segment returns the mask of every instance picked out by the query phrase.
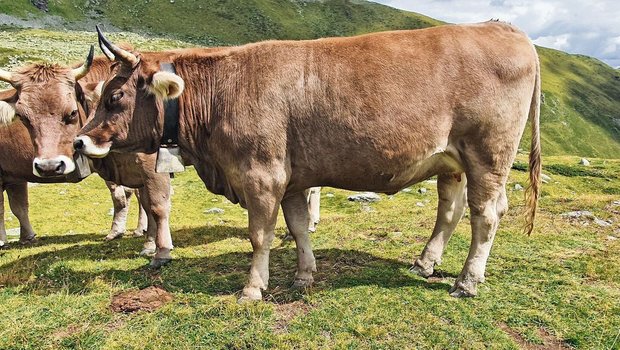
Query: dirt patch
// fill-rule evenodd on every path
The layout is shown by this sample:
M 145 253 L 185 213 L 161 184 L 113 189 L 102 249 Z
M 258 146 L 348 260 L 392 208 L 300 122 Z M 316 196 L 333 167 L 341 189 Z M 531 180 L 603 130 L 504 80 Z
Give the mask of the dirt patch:
M 69 337 L 82 331 L 84 327 L 84 326 L 74 324 L 70 324 L 66 329 L 62 329 L 58 330 L 52 334 L 52 337 L 58 339 L 64 339 Z
M 130 313 L 140 311 L 153 311 L 161 307 L 173 299 L 172 295 L 161 287 L 157 286 L 153 286 L 140 290 L 131 290 L 115 295 L 112 299 L 110 309 L 115 312 Z
M 500 323 L 499 327 L 506 333 L 518 344 L 521 349 L 532 350 L 569 350 L 573 348 L 547 331 L 545 328 L 541 327 L 538 330 L 538 335 L 543 339 L 543 344 L 533 344 L 524 339 L 519 333 L 514 330 L 504 323 Z
M 276 324 L 274 326 L 274 333 L 283 333 L 287 332 L 288 328 L 288 324 L 296 317 L 300 315 L 305 315 L 311 310 L 311 306 L 307 304 L 302 301 L 296 301 L 288 303 L 275 305 L 276 320 Z

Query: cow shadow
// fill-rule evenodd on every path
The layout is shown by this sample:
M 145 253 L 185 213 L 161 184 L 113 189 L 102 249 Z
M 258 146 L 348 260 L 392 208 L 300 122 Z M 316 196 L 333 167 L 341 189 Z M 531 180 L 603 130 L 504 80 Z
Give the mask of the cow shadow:
M 22 256 L 11 262 L 0 266 L 0 286 L 21 286 L 20 293 L 50 294 L 62 290 L 69 293 L 81 294 L 97 287 L 99 281 L 136 288 L 142 288 L 153 285 L 160 285 L 170 291 L 185 293 L 201 293 L 214 296 L 238 294 L 246 281 L 251 259 L 251 252 L 230 252 L 208 257 L 188 258 L 177 258 L 170 264 L 158 270 L 148 268 L 149 259 L 136 255 L 143 241 L 132 239 L 123 239 L 110 242 L 89 242 L 60 249 Z M 399 260 L 382 258 L 363 251 L 345 249 L 330 248 L 315 250 L 317 269 L 314 286 L 303 292 L 308 292 L 365 286 L 377 286 L 383 288 L 417 287 L 434 290 L 448 290 L 450 281 L 436 278 L 431 282 L 414 275 L 408 271 L 410 264 Z M 297 300 L 304 295 L 291 287 L 296 269 L 296 255 L 294 244 L 284 244 L 272 249 L 270 265 L 270 289 L 264 294 L 267 299 L 282 302 Z M 213 231 L 212 242 L 232 237 L 247 238 L 246 228 L 222 227 Z M 194 237 L 186 237 L 196 230 L 202 232 L 204 228 L 180 230 L 176 232 L 177 242 L 196 244 Z M 77 265 L 91 264 L 87 269 Z M 92 234 L 86 237 L 100 236 Z M 127 265 L 135 267 L 127 269 Z M 125 259 L 131 260 L 118 262 Z

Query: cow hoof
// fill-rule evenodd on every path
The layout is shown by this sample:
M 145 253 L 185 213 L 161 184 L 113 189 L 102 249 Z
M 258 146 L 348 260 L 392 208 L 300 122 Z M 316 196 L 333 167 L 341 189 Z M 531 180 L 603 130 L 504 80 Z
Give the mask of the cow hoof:
M 152 256 L 156 253 L 156 249 L 152 248 L 145 248 L 139 253 L 141 257 L 142 256 Z
M 104 241 L 110 241 L 116 239 L 122 238 L 124 234 L 124 232 L 110 232 L 104 239 Z
M 36 235 L 34 234 L 30 234 L 32 235 L 22 238 L 20 238 L 19 242 L 24 245 L 31 244 L 36 242 Z
M 457 280 L 454 285 L 449 291 L 450 295 L 457 298 L 472 297 L 476 296 L 477 292 L 475 283 L 471 282 L 465 282 Z
M 137 230 L 133 231 L 132 237 L 136 238 L 140 237 L 144 237 L 144 232 L 145 231 L 137 229 L 139 230 Z
M 238 299 L 238 303 L 243 304 L 241 303 L 253 302 L 262 300 L 262 294 L 259 288 L 251 288 L 247 287 L 243 289 L 243 293 L 241 297 Z
M 153 258 L 148 266 L 153 269 L 158 269 L 170 263 L 173 260 L 170 258 Z
M 294 238 L 288 231 L 285 236 L 281 239 L 284 241 L 293 241 L 294 239 Z
M 416 260 L 416 261 L 412 267 L 410 268 L 410 272 L 411 272 L 420 276 L 424 278 L 428 278 L 429 277 L 433 274 L 434 270 L 434 266 L 432 264 L 430 268 L 427 268 L 423 267 L 419 261 L 420 260 Z
M 311 287 L 314 281 L 313 278 L 308 279 L 296 278 L 294 282 L 293 283 L 292 288 L 297 289 L 303 289 Z

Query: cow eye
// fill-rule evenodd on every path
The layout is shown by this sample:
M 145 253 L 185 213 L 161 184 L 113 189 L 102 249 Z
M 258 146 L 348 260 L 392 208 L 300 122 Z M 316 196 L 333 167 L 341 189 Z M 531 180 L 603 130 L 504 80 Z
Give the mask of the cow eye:
M 74 110 L 67 116 L 66 116 L 64 120 L 65 124 L 70 124 L 74 123 L 77 119 L 78 115 L 78 110 Z
M 120 100 L 123 96 L 124 94 L 121 90 L 120 92 L 114 93 L 111 97 L 111 102 L 116 102 Z

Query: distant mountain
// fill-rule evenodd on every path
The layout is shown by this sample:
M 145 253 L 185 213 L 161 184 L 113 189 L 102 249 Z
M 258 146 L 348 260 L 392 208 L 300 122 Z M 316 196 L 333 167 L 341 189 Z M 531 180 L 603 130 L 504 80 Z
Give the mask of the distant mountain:
M 120 37 L 139 45 L 161 48 L 173 46 L 239 44 L 268 39 L 300 39 L 333 36 L 352 35 L 381 30 L 421 28 L 438 25 L 443 22 L 415 13 L 403 11 L 367 1 L 339 0 L 310 1 L 298 0 L 66 0 L 60 1 L 0 0 L 0 22 L 6 33 L 0 37 L 0 64 L 21 62 L 25 59 L 57 57 L 55 53 L 35 47 L 27 42 L 35 35 L 42 41 L 35 44 L 45 46 L 45 38 L 57 38 L 70 37 L 75 41 L 64 40 L 64 50 L 82 46 L 81 40 L 94 43 L 94 36 L 71 32 L 63 33 L 9 29 L 19 27 L 45 28 L 52 31 L 87 30 L 91 33 L 95 23 L 105 23 L 107 31 L 128 31 L 142 34 Z M 620 69 L 615 69 L 596 59 L 581 55 L 573 55 L 550 49 L 538 48 L 542 66 L 544 102 L 542 109 L 542 126 L 543 152 L 548 155 L 567 154 L 593 157 L 620 158 Z M 152 42 L 142 36 L 176 39 L 184 42 L 158 39 Z M 528 147 L 530 134 L 526 131 L 522 147 Z M 20 43 L 16 38 L 27 33 L 31 36 Z M 47 13 L 34 6 L 35 1 L 39 7 L 48 8 Z M 60 60 L 69 58 L 61 55 Z

